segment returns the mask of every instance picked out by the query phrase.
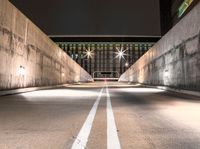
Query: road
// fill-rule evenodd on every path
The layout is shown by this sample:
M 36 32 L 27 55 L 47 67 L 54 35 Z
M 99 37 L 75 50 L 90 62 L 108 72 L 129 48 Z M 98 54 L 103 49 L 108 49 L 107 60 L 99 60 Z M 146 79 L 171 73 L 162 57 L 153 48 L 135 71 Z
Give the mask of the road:
M 67 86 L 53 89 L 36 91 L 8 96 L 0 96 L 0 149 L 89 149 L 200 149 L 200 98 L 182 94 L 174 93 L 152 88 L 147 88 L 134 84 L 130 85 L 116 82 L 94 82 L 96 83 L 80 84 Z

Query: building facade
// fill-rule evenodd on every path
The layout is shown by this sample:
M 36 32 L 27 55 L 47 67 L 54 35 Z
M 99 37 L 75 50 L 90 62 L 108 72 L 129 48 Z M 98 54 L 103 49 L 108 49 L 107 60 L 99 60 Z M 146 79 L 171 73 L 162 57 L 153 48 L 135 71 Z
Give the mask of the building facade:
M 146 52 L 151 48 L 158 39 L 156 38 L 157 39 L 146 41 L 147 42 L 138 41 L 138 40 L 134 42 L 126 41 L 122 42 L 116 41 L 88 41 L 90 42 L 81 40 L 79 41 L 74 41 L 60 40 L 58 39 L 55 41 L 59 46 L 61 48 L 73 59 L 82 67 L 88 72 L 95 78 L 117 78 L 124 72 L 134 63 Z
M 190 12 L 190 11 L 200 0 L 160 0 L 160 11 L 161 29 L 161 34 L 164 35 L 166 33 L 176 24 L 188 13 Z

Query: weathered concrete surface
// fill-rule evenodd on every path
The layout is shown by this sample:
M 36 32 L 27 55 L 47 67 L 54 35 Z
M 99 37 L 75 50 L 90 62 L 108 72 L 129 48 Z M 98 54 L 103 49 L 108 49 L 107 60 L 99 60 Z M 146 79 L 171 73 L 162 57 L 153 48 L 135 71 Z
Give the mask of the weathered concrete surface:
M 157 43 L 142 57 L 133 65 L 120 77 L 119 81 L 124 81 L 137 82 L 145 84 L 154 85 L 162 85 L 180 89 L 200 91 L 200 3 L 198 3 L 196 7 L 188 14 L 175 26 Z
M 64 52 L 52 41 L 36 26 L 7 0 L 0 0 L 0 90 L 7 89 L 26 87 L 39 86 L 54 85 L 72 82 L 81 81 L 86 81 L 92 79 L 90 75 L 84 70 Z M 20 70 L 20 66 L 23 67 Z

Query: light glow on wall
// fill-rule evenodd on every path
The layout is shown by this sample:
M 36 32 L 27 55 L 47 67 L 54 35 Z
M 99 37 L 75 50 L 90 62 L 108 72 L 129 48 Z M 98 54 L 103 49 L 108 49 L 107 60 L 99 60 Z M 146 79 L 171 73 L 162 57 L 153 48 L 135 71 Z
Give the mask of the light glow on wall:
M 81 76 L 77 75 L 75 76 L 75 80 L 73 81 L 78 82 L 80 81 L 80 77 Z
M 25 67 L 21 65 L 19 69 L 19 74 L 22 76 L 24 76 L 26 72 L 25 69 Z
M 164 85 L 169 85 L 170 73 L 169 69 L 165 69 L 163 73 L 163 77 Z
M 62 71 L 62 77 L 66 76 L 65 75 L 64 71 L 63 73 Z

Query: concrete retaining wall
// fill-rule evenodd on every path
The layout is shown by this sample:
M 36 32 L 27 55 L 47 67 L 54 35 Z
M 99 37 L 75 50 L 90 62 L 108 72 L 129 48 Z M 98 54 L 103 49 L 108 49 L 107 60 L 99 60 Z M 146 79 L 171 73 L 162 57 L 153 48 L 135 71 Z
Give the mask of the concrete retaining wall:
M 52 41 L 36 26 L 7 0 L 0 0 L 0 90 L 27 87 L 54 85 L 72 82 L 92 80 L 91 76 L 84 70 L 75 62 L 61 49 Z
M 143 56 L 123 74 L 121 75 L 120 80 L 121 81 L 139 82 L 140 83 L 152 85 L 158 85 L 167 86 L 179 89 L 184 89 L 189 90 L 200 91 L 200 3 L 198 3 L 196 7 L 188 14 L 175 26 L 157 43 Z

